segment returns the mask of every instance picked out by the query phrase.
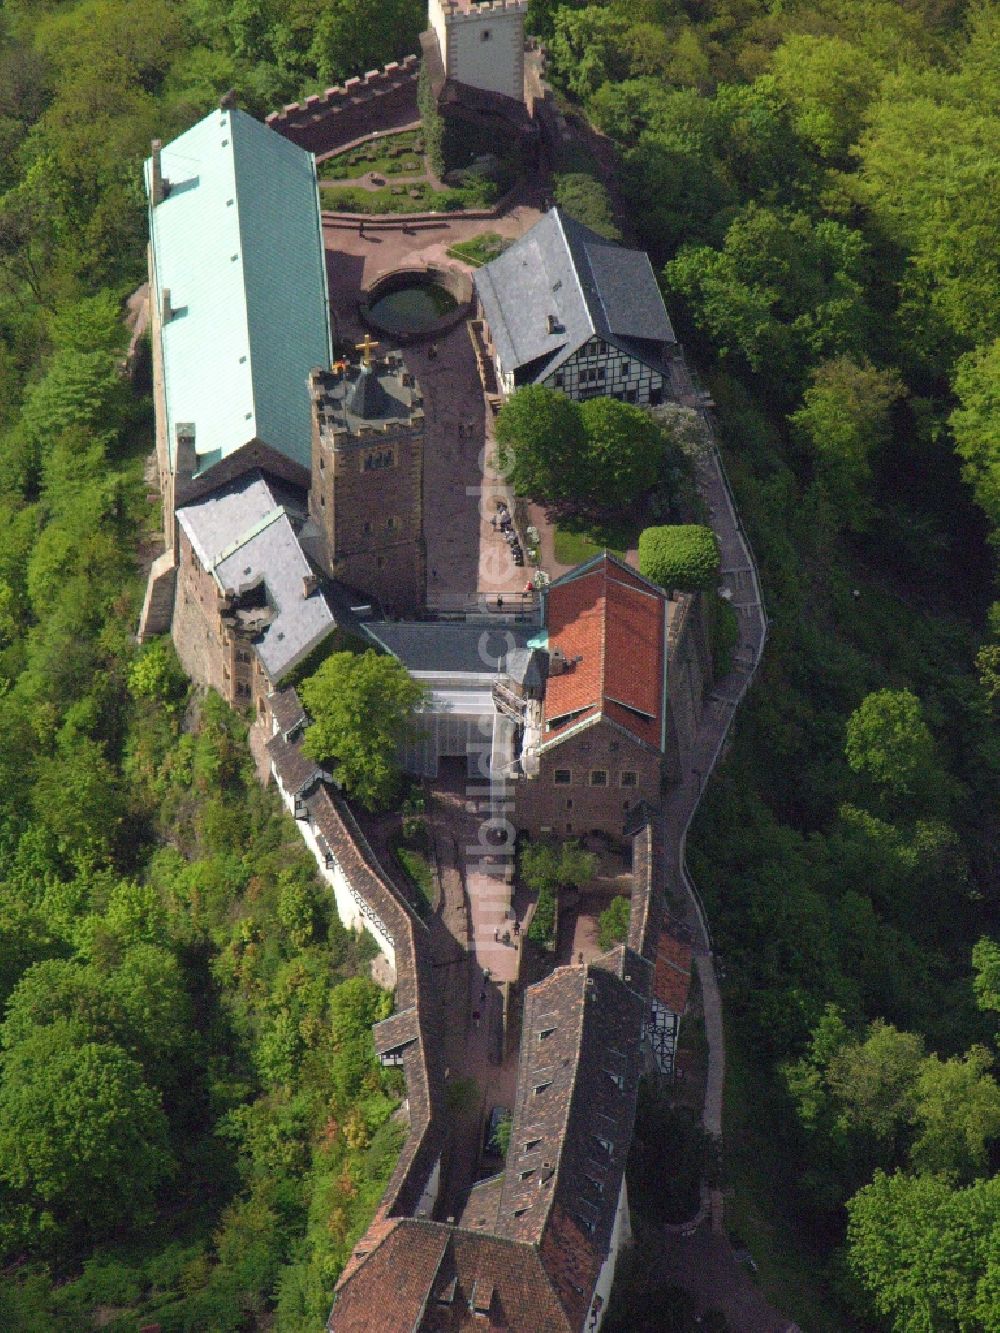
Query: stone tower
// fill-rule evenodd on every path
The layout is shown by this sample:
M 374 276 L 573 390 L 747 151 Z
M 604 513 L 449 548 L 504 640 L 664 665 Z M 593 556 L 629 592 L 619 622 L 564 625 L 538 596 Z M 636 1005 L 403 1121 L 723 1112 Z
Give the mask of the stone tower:
M 332 371 L 314 370 L 309 379 L 313 416 L 310 516 L 319 534 L 318 558 L 330 576 L 380 601 L 387 612 L 411 612 L 423 605 L 426 579 L 422 516 L 424 414 L 420 390 L 397 352 L 378 362 L 371 359 L 370 347 L 361 366 L 348 367 L 341 363 Z
M 488 92 L 502 95 L 520 102 L 524 101 L 525 18 L 528 0 L 485 0 L 484 4 L 470 0 L 429 0 L 429 24 L 436 36 L 445 79 Z

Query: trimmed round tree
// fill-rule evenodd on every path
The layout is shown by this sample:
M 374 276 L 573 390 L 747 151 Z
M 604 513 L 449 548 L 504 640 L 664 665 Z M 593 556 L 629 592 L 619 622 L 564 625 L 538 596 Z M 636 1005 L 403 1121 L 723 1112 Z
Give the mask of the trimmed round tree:
M 517 391 L 501 409 L 496 422 L 497 466 L 518 494 L 546 501 L 576 499 L 587 482 L 580 474 L 586 469 L 586 444 L 579 405 L 559 392 L 540 386 L 528 386 Z
M 639 566 L 642 574 L 664 588 L 686 591 L 709 590 L 717 586 L 720 575 L 721 559 L 717 538 L 711 529 L 702 525 L 689 524 L 657 526 L 645 529 L 640 535 L 638 546 Z

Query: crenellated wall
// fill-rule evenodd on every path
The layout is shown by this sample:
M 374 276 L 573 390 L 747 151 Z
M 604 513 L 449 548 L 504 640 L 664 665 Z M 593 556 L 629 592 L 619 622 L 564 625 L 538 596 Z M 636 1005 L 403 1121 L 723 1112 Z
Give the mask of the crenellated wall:
M 322 94 L 307 97 L 304 102 L 287 105 L 266 117 L 267 124 L 288 139 L 321 157 L 376 131 L 387 133 L 420 119 L 417 103 L 418 56 L 410 55 L 398 62 L 391 62 L 382 69 L 349 79 L 342 85 L 326 89 Z

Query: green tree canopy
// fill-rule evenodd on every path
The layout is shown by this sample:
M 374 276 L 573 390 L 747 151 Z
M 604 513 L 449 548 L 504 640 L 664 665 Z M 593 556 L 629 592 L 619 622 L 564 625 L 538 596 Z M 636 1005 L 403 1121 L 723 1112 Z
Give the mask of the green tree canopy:
M 942 1172 L 960 1180 L 967 1180 L 984 1172 L 988 1163 L 988 1144 L 1000 1135 L 1000 1087 L 990 1072 L 994 1059 L 984 1047 L 974 1046 L 963 1056 L 942 1060 L 933 1054 L 923 1062 L 916 1086 L 915 1116 L 918 1133 L 911 1149 L 911 1162 L 917 1170 L 925 1173 Z
M 712 530 L 701 525 L 687 524 L 683 525 L 669 525 L 647 528 L 640 535 L 638 549 L 640 571 L 648 578 L 667 590 L 682 590 L 691 591 L 714 588 L 718 583 L 720 575 L 720 552 L 717 538 Z
M 959 404 L 950 419 L 958 453 L 964 464 L 963 473 L 972 488 L 978 503 L 987 515 L 994 530 L 995 540 L 1000 541 L 1000 337 L 963 357 L 958 362 L 954 385 Z
M 665 446 L 663 431 L 650 414 L 637 406 L 601 396 L 579 403 L 545 386 L 529 386 L 517 391 L 502 408 L 497 420 L 497 464 L 518 493 L 551 502 L 567 502 L 599 511 L 626 507 L 656 483 L 662 466 Z
M 974 972 L 973 986 L 978 1004 L 983 1010 L 1000 1012 L 1000 944 L 988 937 L 981 937 L 972 950 L 972 961 Z
M 370 810 L 389 805 L 399 791 L 400 777 L 397 752 L 406 739 L 416 734 L 413 713 L 424 697 L 424 690 L 395 658 L 369 650 L 361 654 L 335 652 L 300 687 L 301 698 L 312 720 L 304 739 L 305 752 L 320 762 L 331 764 L 333 773 L 347 791 Z
M 948 1329 L 979 1333 L 1000 1326 L 1000 1249 L 1000 1176 L 956 1190 L 945 1177 L 876 1173 L 875 1179 L 848 1202 L 848 1252 L 850 1264 L 868 1290 L 878 1312 L 889 1320 L 894 1333 L 936 1333 Z
M 528 386 L 517 391 L 502 407 L 496 422 L 497 460 L 499 467 L 518 494 L 555 501 L 575 498 L 582 482 L 586 483 L 586 450 L 583 426 L 578 405 L 561 393 L 542 386 Z
M 920 700 L 909 690 L 882 689 L 868 695 L 848 718 L 845 751 L 848 763 L 854 771 L 866 775 L 880 788 L 895 797 L 910 797 L 923 789 L 936 768 L 933 739 L 924 719 Z
M 607 397 L 596 397 L 580 403 L 580 414 L 585 436 L 587 461 L 582 493 L 594 508 L 615 510 L 629 506 L 657 483 L 664 459 L 664 439 L 662 431 L 650 414 L 638 406 Z
M 868 321 L 862 286 L 865 246 L 860 234 L 829 218 L 816 222 L 802 212 L 751 205 L 741 212 L 727 230 L 721 250 L 705 246 L 685 247 L 663 270 L 668 288 L 686 300 L 697 325 L 711 337 L 721 355 L 741 361 L 762 378 L 777 401 L 787 401 L 810 366 L 833 355 L 859 352 L 864 346 Z
M 32 1031 L 3 1055 L 0 1071 L 0 1178 L 22 1205 L 21 1243 L 71 1225 L 99 1234 L 109 1227 L 138 1222 L 148 1214 L 158 1185 L 173 1167 L 166 1143 L 166 1121 L 158 1097 L 145 1083 L 140 1066 L 118 1045 L 90 1040 L 72 1020 L 62 1020 Z
M 598 919 L 598 937 L 599 947 L 603 950 L 610 949 L 614 944 L 622 942 L 627 938 L 631 907 L 631 900 L 624 896 L 616 896 L 608 907 L 603 910 Z
M 891 433 L 890 408 L 904 393 L 903 383 L 894 371 L 882 371 L 844 355 L 822 363 L 813 372 L 801 407 L 789 420 L 810 447 L 819 483 L 834 507 L 841 525 L 849 531 L 862 532 L 869 528 L 872 518 L 872 456 L 887 445 Z
M 825 160 L 844 163 L 863 126 L 866 108 L 878 89 L 881 73 L 875 62 L 858 46 L 838 36 L 795 33 L 785 39 L 774 54 L 772 69 L 778 87 L 792 108 L 792 122 L 799 135 Z

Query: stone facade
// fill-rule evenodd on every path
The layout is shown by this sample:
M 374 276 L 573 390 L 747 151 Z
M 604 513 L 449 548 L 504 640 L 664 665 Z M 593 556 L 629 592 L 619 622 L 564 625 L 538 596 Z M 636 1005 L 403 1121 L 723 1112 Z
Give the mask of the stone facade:
M 499 94 L 518 102 L 524 101 L 525 53 L 524 21 L 527 8 L 526 0 L 495 0 L 491 3 L 474 4 L 467 0 L 429 0 L 429 21 L 436 38 L 446 79 L 489 93 Z
M 267 716 L 267 697 L 271 686 L 254 650 L 253 636 L 242 632 L 237 625 L 227 622 L 228 603 L 211 573 L 203 567 L 185 533 L 180 530 L 178 544 L 177 584 L 172 625 L 173 638 L 178 655 L 188 675 L 198 682 L 216 690 L 232 707 L 242 710 L 252 707 L 255 715 Z
M 597 830 L 619 841 L 623 838 L 636 806 L 642 801 L 654 808 L 660 804 L 662 761 L 660 756 L 606 718 L 599 718 L 539 754 L 538 775 L 514 782 L 515 824 L 536 836 L 550 834 L 562 838 L 582 836 Z
M 375 418 L 354 415 L 344 394 L 345 378 L 337 373 L 314 372 L 309 385 L 313 400 L 313 468 L 309 502 L 311 519 L 321 535 L 320 563 L 331 577 L 376 598 L 386 608 L 396 613 L 416 610 L 423 602 L 426 582 L 422 514 L 424 419 L 419 389 L 399 364 L 381 379 L 394 379 L 400 392 L 402 416 Z

